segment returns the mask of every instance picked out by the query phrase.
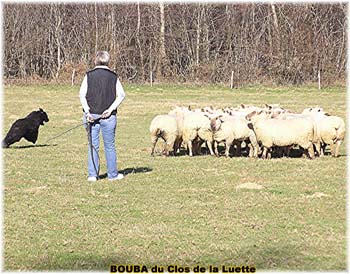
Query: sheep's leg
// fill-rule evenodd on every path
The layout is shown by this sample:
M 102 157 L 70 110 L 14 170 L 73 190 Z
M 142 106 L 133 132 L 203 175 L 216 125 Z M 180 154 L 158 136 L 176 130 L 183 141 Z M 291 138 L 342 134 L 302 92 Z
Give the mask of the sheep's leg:
M 308 152 L 310 159 L 314 159 L 315 157 L 313 144 L 311 144 L 308 149 Z
M 303 158 L 308 159 L 310 155 L 308 151 L 309 151 L 309 147 L 308 147 L 304 145 L 304 146 L 299 145 L 299 150 L 303 151 L 302 152 L 301 158 Z
M 191 146 L 192 152 L 193 155 L 197 155 L 198 154 L 197 150 L 197 146 L 198 144 L 196 140 L 193 140 L 192 143 L 192 148 Z
M 259 146 L 257 141 L 256 136 L 253 132 L 249 137 L 249 138 L 251 145 L 254 149 L 254 150 L 252 155 L 249 151 L 249 157 L 255 156 L 253 157 L 256 158 L 258 157 L 259 150 Z
M 326 144 L 322 144 L 321 142 L 320 154 L 321 152 L 320 156 L 324 156 L 325 154 Z
M 252 144 L 250 142 L 248 145 L 249 153 L 248 157 L 251 158 L 254 156 L 255 152 Z
M 321 143 L 319 142 L 318 141 L 315 145 L 315 149 L 319 157 L 323 156 L 323 154 L 321 148 Z
M 154 152 L 155 148 L 158 138 L 157 136 L 152 136 L 152 141 L 151 139 L 152 143 L 152 147 L 151 156 L 154 156 Z
M 216 141 L 214 141 L 214 148 L 215 154 L 218 158 L 219 155 L 218 150 L 218 142 Z
M 180 151 L 181 143 L 182 143 L 182 139 L 180 138 L 178 138 L 174 143 L 173 149 L 174 151 L 174 156 Z
M 333 141 L 330 145 L 331 155 L 334 156 L 335 154 L 335 147 Z
M 233 141 L 231 146 L 233 147 L 233 155 L 235 156 L 239 156 L 238 151 L 239 148 L 237 147 L 240 145 L 238 141 Z
M 333 156 L 338 157 L 339 155 L 339 151 L 341 143 L 341 142 L 339 139 L 336 143 L 335 151 L 335 155 Z
M 166 156 L 170 155 L 169 154 L 169 150 L 168 143 L 165 136 L 161 136 L 161 138 L 162 138 L 164 142 L 163 145 L 163 149 L 162 154 Z
M 201 155 L 201 147 L 203 143 L 203 141 L 197 137 L 196 140 L 193 145 L 193 153 L 197 155 Z
M 269 149 L 267 153 L 267 158 L 269 161 L 272 157 L 272 153 L 270 149 Z
M 166 144 L 166 151 L 165 155 L 168 156 L 170 155 L 168 154 L 174 155 L 174 141 L 170 141 L 170 142 Z
M 169 147 L 167 143 L 165 143 L 164 148 L 164 152 L 162 153 L 166 156 L 169 156 Z
M 267 154 L 268 150 L 268 148 L 264 146 L 262 155 L 262 159 L 266 159 Z
M 242 154 L 241 153 L 241 142 L 239 141 L 234 141 L 234 142 L 236 145 L 236 153 L 239 158 Z
M 214 154 L 212 146 L 212 144 L 213 146 L 212 141 L 208 140 L 207 142 L 206 140 L 206 143 L 210 152 L 211 155 L 214 156 Z
M 226 140 L 226 144 L 225 155 L 227 157 L 229 157 L 229 151 L 233 141 L 229 140 Z
M 189 153 L 189 156 L 192 157 L 193 156 L 192 147 L 192 142 L 190 139 L 187 144 Z
M 205 141 L 204 141 L 200 139 L 199 139 L 198 143 L 198 147 L 197 148 L 198 155 L 201 155 L 202 154 L 201 149 L 203 143 L 205 143 Z
M 176 141 L 176 136 L 172 135 L 167 135 L 166 142 L 166 150 L 165 155 L 168 156 L 169 156 L 169 151 L 171 155 L 174 155 L 174 145 Z

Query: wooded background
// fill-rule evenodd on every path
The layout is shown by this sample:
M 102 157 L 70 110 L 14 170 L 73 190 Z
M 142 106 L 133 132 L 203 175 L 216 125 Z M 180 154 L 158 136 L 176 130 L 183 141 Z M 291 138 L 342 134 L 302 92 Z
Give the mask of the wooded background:
M 74 70 L 76 82 L 80 82 L 86 70 L 93 67 L 93 61 L 96 50 L 107 50 L 111 55 L 110 67 L 116 71 L 124 82 L 145 83 L 152 78 L 154 82 L 230 83 L 232 77 L 234 86 L 250 83 L 300 84 L 310 82 L 316 82 L 320 71 L 323 83 L 332 84 L 345 81 L 346 55 L 346 24 L 347 4 L 269 4 L 261 3 L 239 4 L 179 4 L 158 3 L 150 4 L 143 3 L 115 4 L 64 4 L 58 3 L 36 4 L 18 4 L 4 3 L 3 8 L 3 24 L 5 41 L 3 63 L 5 80 L 17 79 L 70 81 Z

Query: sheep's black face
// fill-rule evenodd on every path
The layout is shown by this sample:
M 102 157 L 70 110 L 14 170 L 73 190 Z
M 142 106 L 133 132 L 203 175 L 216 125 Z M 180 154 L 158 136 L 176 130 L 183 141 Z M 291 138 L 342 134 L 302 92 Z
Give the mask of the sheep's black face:
M 44 125 L 44 122 L 48 122 L 49 120 L 47 113 L 42 109 L 40 107 L 39 111 L 40 113 L 41 123 L 39 124 Z

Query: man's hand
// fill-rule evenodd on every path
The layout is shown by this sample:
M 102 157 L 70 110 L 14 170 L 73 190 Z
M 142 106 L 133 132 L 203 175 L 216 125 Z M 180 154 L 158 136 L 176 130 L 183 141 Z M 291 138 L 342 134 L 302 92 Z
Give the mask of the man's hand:
M 107 110 L 106 110 L 102 113 L 101 117 L 102 119 L 106 119 L 107 118 L 111 115 L 111 111 Z
M 86 116 L 87 122 L 92 123 L 94 122 L 94 119 L 90 113 L 87 113 Z

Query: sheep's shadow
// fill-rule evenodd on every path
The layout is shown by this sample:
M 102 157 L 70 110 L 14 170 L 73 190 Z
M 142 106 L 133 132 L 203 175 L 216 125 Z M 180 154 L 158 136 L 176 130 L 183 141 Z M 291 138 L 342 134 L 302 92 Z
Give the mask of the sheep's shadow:
M 125 176 L 129 175 L 127 174 L 144 173 L 150 172 L 154 169 L 147 167 L 131 167 L 133 168 L 128 168 L 120 170 L 119 169 L 119 173 L 123 174 Z M 101 179 L 107 178 L 107 173 L 103 174 L 98 177 Z
M 29 148 L 44 147 L 57 146 L 57 144 L 50 144 L 52 145 L 46 144 L 39 144 L 37 145 L 27 145 L 17 146 L 13 146 L 6 148 L 2 148 L 5 149 L 25 149 Z

